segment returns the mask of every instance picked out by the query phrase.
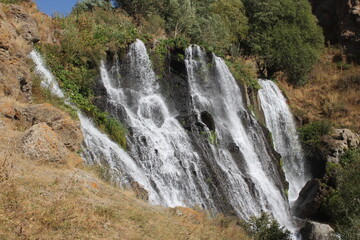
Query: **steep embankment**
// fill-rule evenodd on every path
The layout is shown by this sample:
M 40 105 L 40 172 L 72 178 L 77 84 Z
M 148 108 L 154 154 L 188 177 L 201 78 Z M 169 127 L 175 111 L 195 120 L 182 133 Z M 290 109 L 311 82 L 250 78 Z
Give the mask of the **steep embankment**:
M 79 154 L 83 137 L 80 128 L 78 120 L 71 118 L 69 114 L 45 102 L 57 102 L 40 89 L 38 81 L 32 73 L 33 63 L 27 58 L 34 42 L 41 41 L 56 44 L 50 19 L 37 11 L 33 4 L 26 2 L 23 6 L 0 4 L 0 130 L 0 239 L 249 239 L 239 225 L 238 221 L 223 217 L 211 218 L 205 213 L 185 208 L 169 209 L 152 206 L 136 198 L 143 195 L 140 189 L 134 193 L 114 187 L 102 180 L 98 176 L 106 176 L 106 171 L 98 168 L 94 169 L 84 166 Z

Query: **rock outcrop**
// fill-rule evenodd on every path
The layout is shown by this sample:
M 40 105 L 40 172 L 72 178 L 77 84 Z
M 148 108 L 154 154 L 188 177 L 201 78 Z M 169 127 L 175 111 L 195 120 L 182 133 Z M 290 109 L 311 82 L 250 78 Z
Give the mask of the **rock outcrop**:
M 319 179 L 314 179 L 309 181 L 301 191 L 298 198 L 293 205 L 292 210 L 293 214 L 298 217 L 303 219 L 307 218 L 314 219 L 319 218 L 318 214 L 325 197 L 328 196 L 331 191 L 331 187 L 325 184 Z
M 334 231 L 329 225 L 311 221 L 307 221 L 305 225 L 300 231 L 301 235 L 303 240 L 330 240 L 331 238 L 332 233 L 334 233 Z
M 32 63 L 28 59 L 28 55 L 30 52 L 33 44 L 39 41 L 49 42 L 50 41 L 54 41 L 53 35 L 52 24 L 49 17 L 37 11 L 35 5 L 29 1 L 22 6 L 14 4 L 0 4 L 0 97 L 9 96 L 17 101 L 26 102 L 31 102 L 32 75 L 31 72 Z
M 61 140 L 59 136 L 45 123 L 40 123 L 35 125 L 28 129 L 22 139 L 22 148 L 25 154 L 29 156 L 33 160 L 40 160 L 50 162 L 57 162 L 64 163 L 65 159 L 67 158 L 68 152 Z
M 355 133 L 348 129 L 334 129 L 334 131 L 329 135 L 323 137 L 323 143 L 321 147 L 320 147 L 323 157 L 326 162 L 339 163 L 340 159 L 340 158 L 347 150 L 357 148 L 360 144 L 360 140 L 359 136 Z
M 326 41 L 332 44 L 340 43 L 345 49 L 345 53 L 352 59 L 359 61 L 360 59 L 360 0 L 310 0 L 311 5 L 312 3 L 313 11 L 314 15 L 318 18 L 320 26 L 323 28 Z
M 80 150 L 83 139 L 82 133 L 80 127 L 80 123 L 74 120 L 67 114 L 49 104 L 44 104 L 30 105 L 20 104 L 16 102 L 12 101 L 0 101 L 0 115 L 12 121 L 19 128 L 26 130 L 37 124 L 42 123 L 46 123 L 48 127 L 57 134 L 66 148 L 71 151 L 76 152 Z

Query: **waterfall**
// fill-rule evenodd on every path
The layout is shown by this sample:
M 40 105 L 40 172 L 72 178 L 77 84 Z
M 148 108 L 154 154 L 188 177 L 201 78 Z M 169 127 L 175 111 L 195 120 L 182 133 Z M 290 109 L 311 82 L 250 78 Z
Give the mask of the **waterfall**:
M 118 63 L 113 65 L 114 77 L 110 77 L 104 62 L 101 65 L 101 79 L 108 96 L 107 102 L 109 110 L 115 112 L 121 111 L 122 120 L 131 130 L 131 135 L 128 139 L 128 146 L 130 154 L 145 174 L 156 190 L 158 198 L 154 198 L 150 195 L 151 203 L 160 204 L 171 207 L 178 206 L 202 206 L 206 208 L 215 208 L 211 195 L 202 173 L 199 169 L 201 159 L 193 148 L 186 132 L 170 112 L 160 92 L 145 45 L 142 41 L 138 40 L 130 45 L 130 49 L 128 54 L 129 64 L 128 74 L 130 79 L 123 78 L 118 74 L 121 70 Z
M 45 64 L 41 56 L 37 51 L 33 50 L 29 55 L 35 64 L 35 72 L 42 78 L 41 85 L 43 88 L 47 89 L 54 95 L 60 98 L 64 98 L 64 95 L 59 86 L 52 73 L 47 69 Z
M 81 127 L 84 137 L 83 157 L 87 163 L 92 164 L 106 165 L 109 169 L 112 180 L 120 185 L 130 185 L 132 181 L 138 182 L 141 186 L 145 188 L 151 196 L 156 196 L 156 192 L 154 191 L 145 175 L 137 166 L 128 154 L 114 142 L 112 142 L 106 134 L 100 132 L 95 126 L 93 122 L 78 110 L 77 112 L 81 125 Z M 51 72 L 47 68 L 41 56 L 37 51 L 33 50 L 30 54 L 30 57 L 34 62 L 36 66 L 35 69 L 36 73 L 42 78 L 41 85 L 43 87 L 50 90 L 51 93 L 60 98 L 64 98 L 65 96 Z M 68 99 L 64 99 L 66 103 L 75 108 Z
M 263 129 L 246 109 L 242 97 L 241 91 L 223 60 L 216 56 L 207 54 L 197 46 L 192 46 L 185 50 L 185 63 L 187 78 L 182 79 L 185 88 L 177 91 L 186 91 L 186 108 L 170 96 L 164 96 L 163 88 L 155 74 L 144 43 L 139 40 L 130 45 L 128 54 L 120 60 L 115 56 L 113 62 L 101 62 L 100 71 L 100 84 L 104 91 L 100 97 L 104 98 L 101 108 L 120 120 L 128 129 L 127 139 L 128 147 L 126 152 L 97 129 L 92 121 L 79 111 L 78 113 L 84 135 L 84 149 L 83 156 L 86 162 L 108 166 L 112 180 L 121 185 L 127 186 L 136 181 L 148 192 L 150 203 L 172 207 L 177 206 L 198 206 L 213 211 L 233 213 L 246 220 L 264 211 L 269 213 L 290 230 L 294 230 L 288 204 L 285 196 L 275 154 L 268 145 Z M 37 66 L 36 70 L 43 78 L 43 87 L 50 88 L 51 92 L 60 97 L 64 96 L 54 78 L 44 65 L 39 54 L 33 51 L 31 55 Z M 179 119 L 186 119 L 187 128 Z M 175 79 L 168 79 L 170 84 Z
M 297 198 L 299 193 L 308 180 L 308 177 L 305 170 L 305 164 L 304 155 L 298 137 L 294 120 L 285 98 L 275 83 L 269 80 L 259 80 L 262 89 L 258 91 L 261 104 L 265 117 L 266 124 L 269 130 L 271 131 L 274 144 L 274 147 L 282 156 L 284 164 L 283 166 L 286 178 L 289 183 L 289 187 L 288 196 L 290 203 L 294 202 Z
M 199 113 L 205 111 L 209 112 L 214 118 L 216 125 L 216 133 L 220 143 L 231 142 L 237 146 L 243 157 L 242 166 L 239 166 L 239 159 L 233 158 L 229 150 L 221 146 L 213 147 L 215 158 L 215 164 L 219 165 L 223 172 L 224 176 L 224 183 L 227 187 L 227 196 L 235 207 L 238 215 L 245 219 L 253 215 L 258 215 L 262 210 L 270 213 L 284 226 L 291 228 L 292 222 L 287 203 L 279 187 L 274 184 L 279 176 L 275 173 L 274 166 L 265 145 L 264 138 L 261 137 L 262 133 L 260 126 L 254 118 L 245 110 L 241 92 L 228 68 L 222 59 L 214 55 L 209 57 L 199 46 L 190 46 L 186 51 L 186 64 L 191 92 L 192 100 L 195 110 Z M 253 189 L 256 189 L 255 194 Z

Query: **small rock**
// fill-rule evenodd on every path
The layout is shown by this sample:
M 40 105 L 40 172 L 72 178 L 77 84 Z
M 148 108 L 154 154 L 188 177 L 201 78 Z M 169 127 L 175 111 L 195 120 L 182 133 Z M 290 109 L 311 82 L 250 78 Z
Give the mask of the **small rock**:
M 333 232 L 334 234 L 334 231 L 329 225 L 311 221 L 307 221 L 305 225 L 300 231 L 301 235 L 303 240 L 330 240 L 332 235 Z
M 58 135 L 45 123 L 40 123 L 33 126 L 25 132 L 25 134 L 22 139 L 22 148 L 25 154 L 26 154 L 33 159 L 39 160 L 43 160 L 51 162 L 58 162 L 63 163 L 66 161 L 68 154 L 67 150 Z

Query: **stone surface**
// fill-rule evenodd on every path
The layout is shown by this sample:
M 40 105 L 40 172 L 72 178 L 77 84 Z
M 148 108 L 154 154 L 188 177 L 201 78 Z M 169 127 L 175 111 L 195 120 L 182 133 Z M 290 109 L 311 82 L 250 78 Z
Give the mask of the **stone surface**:
M 348 129 L 334 129 L 333 133 L 324 137 L 323 140 L 324 144 L 321 148 L 322 154 L 327 163 L 328 162 L 339 163 L 340 159 L 340 158 L 345 152 L 346 151 L 350 149 L 353 149 L 360 145 L 360 140 L 359 136 L 355 133 Z
M 43 160 L 51 162 L 58 162 L 63 163 L 66 161 L 68 154 L 67 150 L 64 145 L 59 136 L 45 123 L 40 123 L 33 126 L 26 131 L 22 139 L 22 148 L 25 154 L 28 155 L 31 159 L 38 160 Z
M 331 236 L 334 231 L 329 225 L 311 221 L 307 221 L 305 225 L 300 231 L 301 235 L 303 240 L 330 240 L 331 238 Z
M 75 121 L 67 114 L 49 104 L 41 104 L 37 105 L 33 105 L 28 107 L 22 108 L 18 108 L 19 115 L 18 119 L 28 125 L 32 125 L 44 122 L 54 130 L 67 148 L 72 151 L 78 151 L 81 149 L 81 145 L 83 138 L 81 130 L 79 121 Z
M 331 192 L 331 188 L 325 184 L 322 184 L 321 180 L 317 179 L 314 179 L 307 182 L 307 183 L 301 191 L 298 198 L 293 205 L 292 210 L 293 214 L 298 217 L 303 219 L 308 218 L 316 218 L 319 210 L 324 199 Z
M 12 101 L 0 101 L 0 115 L 6 118 L 11 120 L 20 127 L 26 129 L 30 128 L 34 125 L 41 123 L 45 123 L 58 135 L 65 146 L 70 150 L 74 152 L 81 150 L 81 144 L 83 140 L 83 136 L 81 130 L 79 121 L 74 120 L 67 114 L 49 104 L 26 105 L 22 104 Z
M 313 13 L 315 14 L 319 21 L 320 26 L 323 28 L 326 41 L 332 44 L 340 43 L 344 48 L 347 55 L 351 58 L 359 62 L 360 54 L 360 0 L 309 0 L 312 5 L 313 9 Z

